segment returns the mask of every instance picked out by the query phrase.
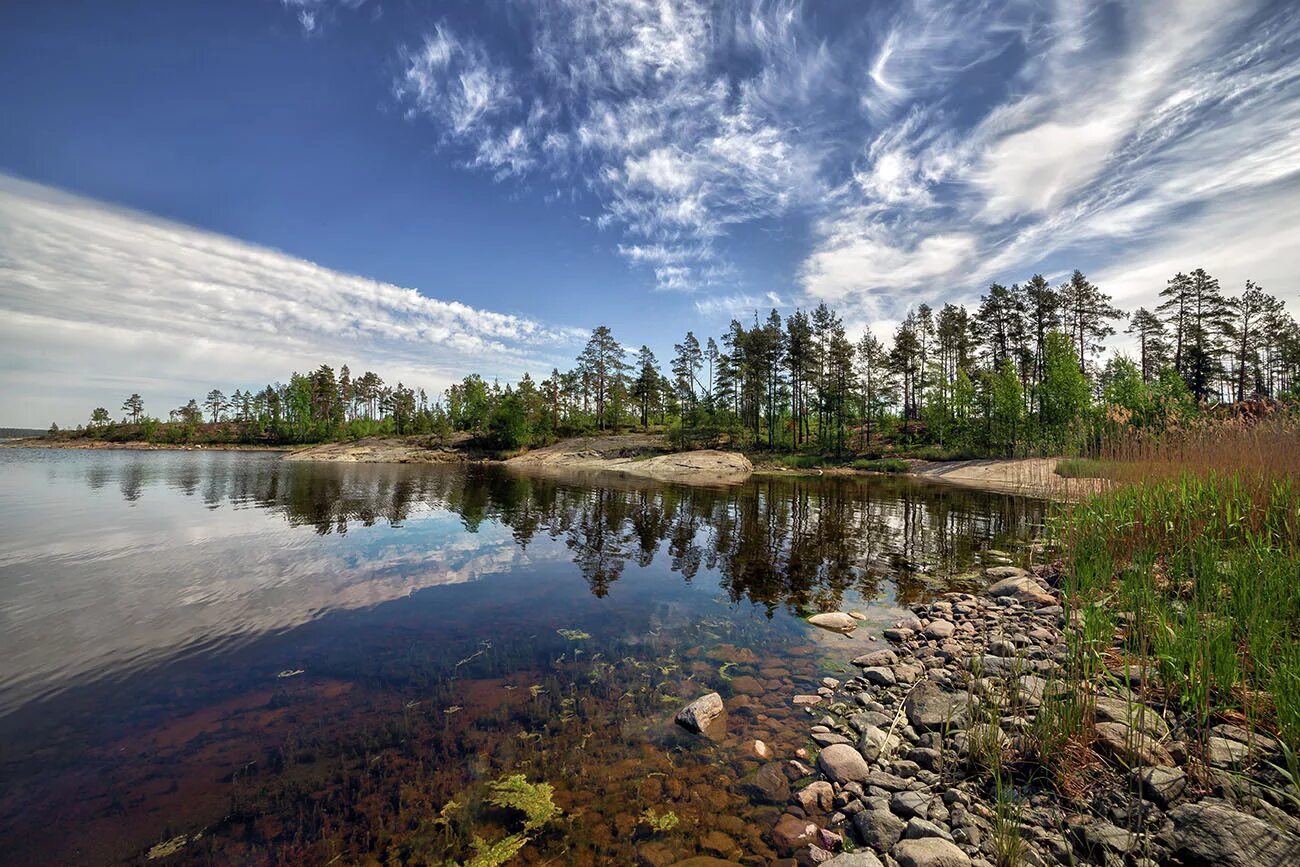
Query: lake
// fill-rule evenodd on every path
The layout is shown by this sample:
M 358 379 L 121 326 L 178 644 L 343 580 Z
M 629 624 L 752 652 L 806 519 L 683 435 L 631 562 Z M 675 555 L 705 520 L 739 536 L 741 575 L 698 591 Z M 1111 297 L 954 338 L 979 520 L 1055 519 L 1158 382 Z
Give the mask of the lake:
M 974 589 L 970 570 L 1019 550 L 1040 533 L 1047 506 L 1036 500 L 887 478 L 757 478 L 731 489 L 529 478 L 493 466 L 431 467 L 283 462 L 273 453 L 4 449 L 0 462 L 0 861 L 18 864 L 213 864 L 440 863 L 472 858 L 474 841 L 527 833 L 514 863 L 667 863 L 699 853 L 757 862 L 774 857 L 766 833 L 780 811 L 754 784 L 759 739 L 783 762 L 808 744 L 809 713 L 791 699 L 845 673 L 906 604 L 952 589 Z M 515 774 L 551 785 L 559 816 L 525 832 L 520 812 L 491 803 L 489 784 Z M 716 689 L 728 704 L 726 732 L 712 741 L 674 726 L 673 715 L 688 701 Z M 849 637 L 811 627 L 799 616 L 825 610 L 861 611 L 864 626 Z

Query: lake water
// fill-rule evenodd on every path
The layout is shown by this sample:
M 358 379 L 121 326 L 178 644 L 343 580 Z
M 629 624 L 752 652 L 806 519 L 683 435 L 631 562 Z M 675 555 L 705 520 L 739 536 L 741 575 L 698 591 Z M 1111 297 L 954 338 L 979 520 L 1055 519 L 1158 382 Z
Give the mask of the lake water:
M 20 864 L 221 864 L 430 863 L 470 859 L 475 835 L 492 841 L 522 829 L 520 813 L 485 803 L 488 783 L 516 773 L 553 786 L 560 817 L 534 831 L 513 863 L 626 864 L 710 853 L 757 863 L 774 856 L 765 835 L 780 809 L 755 797 L 749 778 L 762 764 L 751 744 L 761 738 L 782 761 L 807 744 L 808 714 L 790 701 L 846 669 L 905 603 L 965 584 L 988 548 L 1016 552 L 1041 529 L 1045 507 L 1039 501 L 899 480 L 761 478 L 731 489 L 530 479 L 497 468 L 291 463 L 272 453 L 5 450 L 0 458 L 0 862 Z M 726 735 L 712 741 L 676 728 L 672 716 L 687 701 L 717 689 L 728 702 Z M 811 627 L 797 616 L 819 610 L 859 610 L 867 619 L 852 639 Z

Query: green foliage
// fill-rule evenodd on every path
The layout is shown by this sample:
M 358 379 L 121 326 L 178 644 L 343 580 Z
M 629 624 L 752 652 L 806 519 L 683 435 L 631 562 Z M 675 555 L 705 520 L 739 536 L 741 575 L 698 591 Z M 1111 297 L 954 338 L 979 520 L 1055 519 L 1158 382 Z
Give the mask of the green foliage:
M 1040 421 L 1043 437 L 1054 448 L 1065 450 L 1071 441 L 1072 428 L 1086 416 L 1090 402 L 1090 386 L 1080 366 L 1079 359 L 1067 336 L 1059 332 L 1048 333 L 1045 344 L 1043 380 L 1040 389 Z
M 537 831 L 560 815 L 560 811 L 553 801 L 553 787 L 548 783 L 529 783 L 523 774 L 515 774 L 489 783 L 488 802 L 497 807 L 517 810 L 524 815 L 524 831 Z
M 478 837 L 473 838 L 474 854 L 464 867 L 499 867 L 506 864 L 520 852 L 526 846 L 530 839 L 525 833 L 515 833 L 507 836 L 493 843 L 489 843 Z
M 1075 506 L 1066 516 L 1062 534 L 1070 557 L 1068 594 L 1076 608 L 1135 612 L 1126 647 L 1132 655 L 1157 659 L 1162 678 L 1201 721 L 1225 712 L 1244 714 L 1250 720 L 1273 724 L 1293 748 L 1300 743 L 1300 520 L 1300 482 L 1295 477 L 1213 472 L 1121 487 Z
M 887 473 L 904 473 L 909 471 L 911 466 L 906 460 L 895 458 L 883 458 L 879 459 L 862 459 L 853 461 L 851 466 L 856 469 L 872 472 Z
M 488 428 L 489 440 L 494 447 L 504 450 L 513 450 L 521 448 L 529 444 L 531 437 L 531 429 L 525 409 L 519 397 L 508 389 L 492 410 Z
M 678 826 L 680 819 L 673 811 L 667 811 L 660 816 L 653 808 L 648 808 L 640 815 L 640 821 L 650 829 L 651 833 L 663 833 L 672 830 Z
M 1105 462 L 1089 458 L 1066 458 L 1058 461 L 1055 467 L 1055 474 L 1064 478 L 1106 478 L 1109 467 Z

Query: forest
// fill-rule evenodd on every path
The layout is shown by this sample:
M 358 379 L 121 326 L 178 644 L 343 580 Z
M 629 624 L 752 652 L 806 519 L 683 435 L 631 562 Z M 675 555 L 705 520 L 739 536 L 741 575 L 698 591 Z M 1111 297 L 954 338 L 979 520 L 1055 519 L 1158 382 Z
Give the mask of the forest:
M 328 366 L 258 389 L 212 390 L 159 418 L 149 415 L 138 392 L 127 397 L 118 419 L 101 406 L 75 431 L 50 430 L 56 436 L 177 443 L 293 444 L 376 436 L 428 436 L 432 445 L 466 437 L 498 451 L 511 451 L 597 431 L 662 430 L 679 449 L 710 445 L 830 459 L 889 454 L 941 458 L 1079 453 L 1114 427 L 1156 429 L 1214 407 L 1258 398 L 1288 402 L 1300 395 L 1300 327 L 1282 302 L 1248 280 L 1238 296 L 1226 293 L 1217 279 L 1200 268 L 1173 276 L 1151 305 L 1126 314 L 1079 270 L 1055 287 L 1039 274 L 1018 285 L 991 284 L 974 311 L 958 304 L 913 309 L 885 343 L 870 331 L 851 341 L 841 317 L 824 303 L 814 309 L 732 322 L 725 333 L 703 339 L 688 330 L 665 367 L 645 344 L 634 351 L 604 326 L 595 328 L 572 369 L 504 385 L 472 373 L 437 396 L 403 383 L 387 384 L 378 374 Z M 1104 342 L 1123 327 L 1135 350 L 1103 357 Z

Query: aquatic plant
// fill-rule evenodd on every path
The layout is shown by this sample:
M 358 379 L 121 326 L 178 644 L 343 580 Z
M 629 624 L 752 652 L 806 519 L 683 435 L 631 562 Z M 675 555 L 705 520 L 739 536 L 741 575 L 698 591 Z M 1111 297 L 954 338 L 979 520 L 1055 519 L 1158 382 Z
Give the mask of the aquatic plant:
M 493 843 L 489 843 L 478 837 L 474 838 L 472 844 L 476 852 L 471 859 L 463 867 L 500 867 L 508 862 L 522 850 L 529 841 L 529 836 L 521 833 L 515 833 Z
M 538 830 L 560 815 L 560 811 L 553 801 L 554 788 L 548 783 L 529 783 L 523 774 L 515 774 L 490 783 L 489 788 L 488 802 L 499 807 L 513 809 L 523 813 L 525 818 L 524 828 L 528 831 Z
M 668 811 L 661 815 L 657 814 L 653 808 L 647 808 L 639 817 L 640 822 L 648 826 L 652 833 L 663 833 L 676 828 L 680 821 L 679 817 L 672 811 Z

